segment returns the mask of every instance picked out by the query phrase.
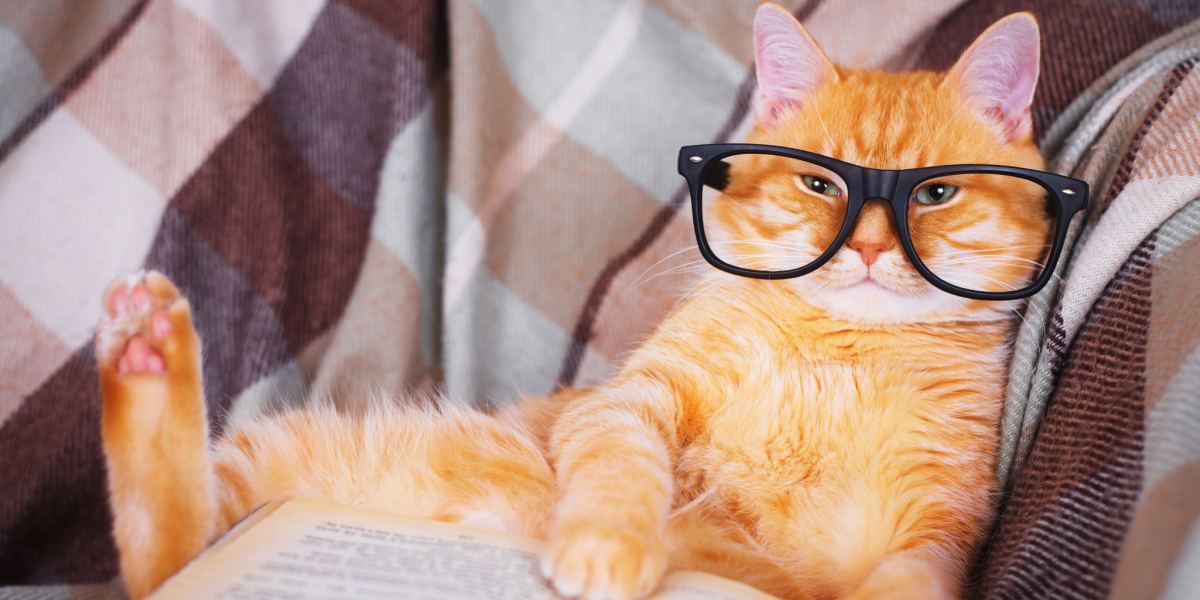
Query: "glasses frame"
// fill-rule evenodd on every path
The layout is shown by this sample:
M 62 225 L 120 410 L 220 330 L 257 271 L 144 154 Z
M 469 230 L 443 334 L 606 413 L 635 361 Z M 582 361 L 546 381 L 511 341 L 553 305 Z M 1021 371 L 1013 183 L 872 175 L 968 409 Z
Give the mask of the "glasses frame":
M 1001 165 L 964 164 L 893 170 L 868 168 L 804 150 L 780 146 L 753 144 L 707 144 L 681 147 L 677 170 L 687 181 L 691 196 L 694 228 L 699 248 L 706 261 L 722 271 L 751 278 L 773 280 L 799 277 L 820 268 L 843 246 L 855 227 L 862 208 L 869 201 L 882 200 L 889 206 L 896 223 L 900 242 L 909 261 L 926 280 L 939 289 L 963 297 L 980 300 L 1014 300 L 1028 297 L 1043 288 L 1052 276 L 1064 245 L 1071 218 L 1087 206 L 1089 187 L 1085 181 L 1043 171 Z M 958 287 L 937 277 L 920 259 L 911 240 L 908 224 L 908 206 L 913 192 L 923 183 L 939 177 L 971 173 L 1007 175 L 1037 183 L 1047 191 L 1054 205 L 1050 210 L 1057 213 L 1053 244 L 1044 270 L 1028 287 L 1008 292 L 985 292 Z M 844 221 L 832 244 L 817 258 L 803 267 L 782 271 L 763 271 L 735 266 L 720 259 L 709 246 L 703 226 L 703 192 L 705 172 L 712 163 L 733 155 L 750 153 L 766 154 L 802 160 L 819 165 L 839 175 L 846 184 L 846 209 Z M 718 174 L 726 176 L 727 167 Z

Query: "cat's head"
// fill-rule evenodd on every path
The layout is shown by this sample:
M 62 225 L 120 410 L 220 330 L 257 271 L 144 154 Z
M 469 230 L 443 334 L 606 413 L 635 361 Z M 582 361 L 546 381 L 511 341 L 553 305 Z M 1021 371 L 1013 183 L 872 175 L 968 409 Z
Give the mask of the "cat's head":
M 835 66 L 791 14 L 776 5 L 760 7 L 754 25 L 759 94 L 755 124 L 747 142 L 799 148 L 871 168 L 896 169 L 955 164 L 982 163 L 1041 169 L 1044 163 L 1033 140 L 1030 110 L 1039 68 L 1039 35 L 1036 20 L 1026 12 L 1003 18 L 981 34 L 949 71 L 888 73 Z M 906 258 L 889 208 L 877 199 L 865 204 L 852 234 L 829 262 L 810 274 L 789 280 L 808 302 L 837 317 L 860 322 L 906 323 L 1012 313 L 1002 304 L 967 299 L 941 291 L 923 279 Z M 785 159 L 757 158 L 734 164 L 725 194 L 728 208 L 718 217 L 731 232 L 749 227 L 778 238 L 777 248 L 832 240 L 842 221 L 837 199 L 813 189 L 811 178 L 795 172 Z M 1012 187 L 964 186 L 952 200 L 933 206 L 910 201 L 910 231 L 926 228 L 968 243 L 991 236 L 1013 247 L 1045 243 L 1050 226 L 1045 215 L 1033 215 L 1013 198 L 1033 192 L 1019 182 Z M 976 263 L 980 276 L 1016 290 L 1029 280 L 1029 271 Z M 917 248 L 925 264 L 951 248 Z M 815 257 L 823 248 L 803 250 Z M 1036 253 L 1015 260 L 1036 260 Z

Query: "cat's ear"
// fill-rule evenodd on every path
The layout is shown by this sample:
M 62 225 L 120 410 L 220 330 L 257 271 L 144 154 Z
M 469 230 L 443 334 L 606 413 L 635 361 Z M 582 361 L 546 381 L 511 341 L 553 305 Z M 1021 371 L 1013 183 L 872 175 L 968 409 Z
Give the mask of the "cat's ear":
M 837 72 L 820 47 L 787 9 L 774 4 L 764 4 L 757 10 L 754 21 L 755 57 L 759 99 L 759 120 L 763 123 L 769 123 L 784 110 L 798 106 L 823 83 L 837 79 Z
M 996 125 L 1002 141 L 1008 143 L 1025 137 L 1032 131 L 1031 106 L 1039 74 L 1040 46 L 1039 28 L 1035 17 L 1027 11 L 1010 15 L 996 22 L 980 35 L 964 53 L 948 74 L 945 84 L 957 86 L 959 93 L 980 113 L 981 117 Z

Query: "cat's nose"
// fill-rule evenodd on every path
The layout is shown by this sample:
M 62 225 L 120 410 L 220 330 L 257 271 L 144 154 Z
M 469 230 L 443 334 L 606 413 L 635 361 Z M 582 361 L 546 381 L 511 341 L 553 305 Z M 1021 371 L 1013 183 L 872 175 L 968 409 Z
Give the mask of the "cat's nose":
M 867 203 L 862 210 L 854 229 L 845 245 L 858 252 L 863 262 L 869 269 L 877 260 L 881 253 L 893 249 L 896 244 L 895 226 L 892 219 L 892 214 L 886 203 L 881 200 L 874 200 Z
M 888 241 L 876 239 L 852 239 L 847 244 L 850 248 L 858 252 L 863 263 L 869 268 L 876 262 L 880 253 L 893 249 L 894 243 Z

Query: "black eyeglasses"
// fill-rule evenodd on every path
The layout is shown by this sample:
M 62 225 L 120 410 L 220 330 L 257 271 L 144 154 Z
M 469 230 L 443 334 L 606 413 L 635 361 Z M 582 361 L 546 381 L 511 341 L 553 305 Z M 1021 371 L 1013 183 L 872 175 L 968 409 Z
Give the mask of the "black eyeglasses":
M 896 170 L 871 169 L 810 152 L 779 146 L 748 144 L 713 144 L 681 147 L 677 170 L 689 181 L 695 230 L 702 256 L 712 265 L 729 273 L 760 279 L 783 279 L 805 275 L 824 265 L 850 239 L 861 216 L 872 211 L 872 222 L 878 223 L 886 208 L 867 203 L 876 199 L 887 205 L 904 254 L 919 273 L 937 288 L 963 297 L 986 300 L 1011 300 L 1031 296 L 1049 281 L 1064 244 L 1070 219 L 1087 204 L 1088 185 L 1077 179 L 1031 169 L 985 164 L 955 165 Z M 868 265 L 889 248 L 881 235 L 859 240 L 857 233 L 851 243 Z

